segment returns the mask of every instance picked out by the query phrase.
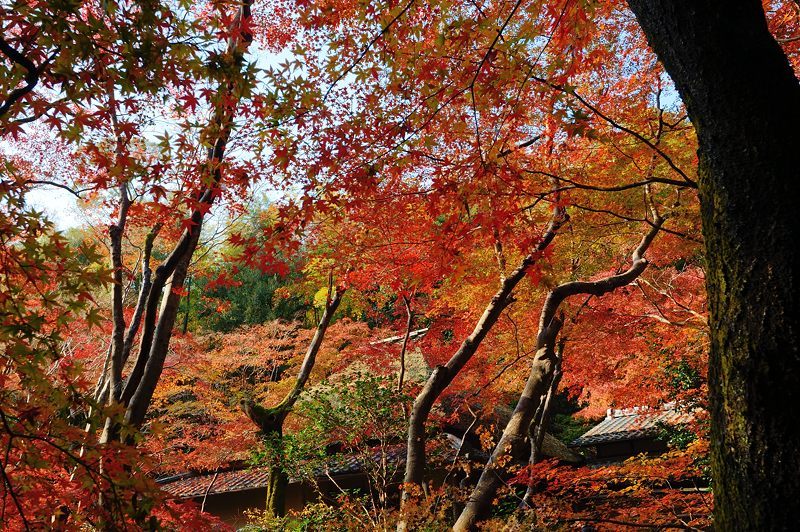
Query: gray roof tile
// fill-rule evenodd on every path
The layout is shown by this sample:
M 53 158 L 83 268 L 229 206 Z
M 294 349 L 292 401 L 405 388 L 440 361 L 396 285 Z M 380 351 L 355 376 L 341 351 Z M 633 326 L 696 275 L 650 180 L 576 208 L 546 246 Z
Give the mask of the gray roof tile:
M 609 410 L 606 418 L 597 425 L 569 444 L 575 447 L 591 446 L 603 443 L 632 440 L 650 437 L 657 435 L 660 425 L 664 424 L 673 426 L 687 423 L 694 418 L 690 412 L 678 410 L 674 403 L 669 403 L 660 408 L 637 407 L 623 410 Z

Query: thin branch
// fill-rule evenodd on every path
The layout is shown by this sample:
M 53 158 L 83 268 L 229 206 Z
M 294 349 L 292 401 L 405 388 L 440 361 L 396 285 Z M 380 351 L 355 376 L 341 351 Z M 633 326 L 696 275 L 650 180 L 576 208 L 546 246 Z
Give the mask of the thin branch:
M 402 344 L 399 358 L 400 362 L 400 369 L 398 379 L 398 384 L 397 388 L 398 392 L 402 392 L 402 391 L 406 369 L 406 353 L 409 340 L 412 329 L 413 321 L 413 314 L 411 306 L 411 301 L 415 295 L 412 294 L 411 298 L 405 295 L 401 296 L 405 307 L 407 316 L 406 329 Z
M 551 82 L 547 79 L 536 76 L 531 76 L 534 80 L 558 91 L 570 95 L 579 101 L 586 108 L 615 128 L 628 134 L 634 137 L 654 151 L 679 175 L 686 181 L 682 184 L 693 188 L 697 188 L 697 183 L 693 180 L 662 150 L 659 147 L 639 133 L 621 124 L 601 111 L 599 108 L 590 103 L 573 89 L 569 89 L 561 85 Z
M 322 100 L 323 103 L 326 102 L 331 92 L 336 85 L 361 62 L 374 44 L 383 37 L 396 22 L 409 10 L 416 0 L 412 0 L 407 4 L 406 4 L 398 14 L 384 27 L 379 31 L 361 51 L 355 61 L 348 66 L 343 72 L 341 72 L 328 88 Z
M 497 34 L 490 44 L 487 50 L 483 55 L 476 69 L 473 78 L 468 86 L 470 92 L 473 118 L 474 122 L 477 147 L 481 161 L 483 161 L 483 154 L 481 146 L 481 142 L 479 118 L 479 114 L 477 110 L 477 103 L 475 93 L 475 85 L 484 65 L 489 58 L 495 46 L 502 37 L 503 32 L 510 22 L 521 5 L 521 0 L 517 0 L 511 11 L 504 21 L 500 28 L 496 30 Z
M 25 515 L 24 511 L 12 484 L 6 469 L 8 465 L 8 458 L 12 444 L 14 435 L 12 431 L 8 431 L 9 437 L 5 454 L 5 458 L 3 464 L 0 464 L 0 473 L 2 476 L 3 480 L 7 487 L 8 493 L 11 497 L 22 521 L 26 531 L 30 529 L 30 525 Z M 5 416 L 3 416 L 4 422 L 7 425 L 5 421 Z
M 2 37 L 0 37 L 0 51 L 5 55 L 13 62 L 24 68 L 27 72 L 24 78 L 26 84 L 13 90 L 6 98 L 4 102 L 0 105 L 0 117 L 6 114 L 14 104 L 32 91 L 38 83 L 41 75 L 44 70 L 55 58 L 60 51 L 60 46 L 38 67 L 30 60 L 12 46 Z
M 201 512 L 205 512 L 205 506 L 207 498 L 215 482 L 218 477 L 220 468 L 219 465 L 216 469 L 211 481 L 205 491 L 203 497 L 200 510 Z
M 559 180 L 569 183 L 571 187 L 564 187 L 560 190 L 580 189 L 604 192 L 618 192 L 648 185 L 652 183 L 659 183 L 684 187 L 689 186 L 686 182 L 677 180 L 652 176 L 640 181 L 613 186 L 607 186 L 607 187 L 582 183 L 561 176 L 557 176 Z M 554 177 L 554 175 L 548 172 L 539 170 L 530 170 L 524 169 L 524 173 Z
M 502 151 L 498 155 L 498 157 L 506 157 L 512 153 L 524 148 L 530 146 L 543 137 L 540 135 L 536 135 L 530 139 L 512 148 L 508 148 Z
M 653 221 L 645 218 L 636 218 L 624 215 L 610 210 L 602 209 L 598 209 L 578 204 L 572 204 L 571 207 L 590 212 L 604 214 L 608 214 L 619 219 L 631 222 L 642 222 L 654 226 Z M 685 233 L 678 231 L 662 227 L 661 230 L 665 233 L 674 235 L 693 242 L 701 243 L 702 241 Z
M 23 184 L 46 185 L 55 187 L 60 188 L 67 191 L 78 198 L 82 198 L 81 194 L 92 190 L 96 187 L 90 187 L 79 189 L 74 189 L 66 185 L 57 182 L 45 180 L 25 180 Z

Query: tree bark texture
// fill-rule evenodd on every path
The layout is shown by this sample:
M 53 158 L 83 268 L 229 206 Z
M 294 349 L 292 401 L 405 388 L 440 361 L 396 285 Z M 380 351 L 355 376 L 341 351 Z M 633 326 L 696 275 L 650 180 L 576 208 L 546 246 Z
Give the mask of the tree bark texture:
M 794 217 L 800 203 L 798 188 L 800 181 L 800 86 L 785 55 L 768 30 L 762 5 L 758 0 L 724 3 L 707 0 L 628 0 L 651 45 L 675 83 L 698 134 L 699 188 L 707 264 L 707 282 L 711 335 L 709 375 L 715 526 L 718 530 L 795 530 L 800 517 L 800 425 L 793 410 L 800 404 L 800 355 L 798 351 L 798 287 L 794 276 L 799 269 L 798 225 Z
M 547 391 L 541 402 L 539 407 L 531 423 L 529 430 L 529 436 L 531 443 L 530 448 L 529 465 L 533 465 L 540 462 L 541 452 L 548 423 L 549 423 L 549 416 L 553 397 L 557 391 L 562 376 L 561 365 L 563 350 L 564 336 L 562 336 L 555 351 L 553 375 Z M 524 507 L 530 508 L 532 497 L 534 493 L 535 483 L 533 477 L 530 477 L 526 491 L 521 504 Z
M 124 290 L 123 285 L 123 274 L 124 266 L 122 256 L 122 239 L 126 228 L 128 212 L 131 206 L 131 200 L 128 193 L 127 175 L 119 176 L 120 182 L 118 186 L 120 197 L 119 211 L 117 223 L 109 227 L 109 236 L 111 252 L 111 264 L 113 272 L 112 303 L 112 321 L 113 325 L 110 360 L 110 404 L 119 401 L 122 389 L 123 351 L 125 336 L 125 323 L 123 303 Z M 116 111 L 112 111 L 111 116 L 112 128 L 116 137 L 115 148 L 116 165 L 123 166 L 120 162 L 127 150 L 126 140 L 119 130 Z M 111 87 L 108 92 L 110 109 L 114 109 L 114 91 Z
M 266 500 L 266 508 L 273 516 L 281 516 L 285 515 L 285 504 L 286 494 L 289 482 L 289 478 L 282 466 L 274 466 L 269 469 L 269 473 Z

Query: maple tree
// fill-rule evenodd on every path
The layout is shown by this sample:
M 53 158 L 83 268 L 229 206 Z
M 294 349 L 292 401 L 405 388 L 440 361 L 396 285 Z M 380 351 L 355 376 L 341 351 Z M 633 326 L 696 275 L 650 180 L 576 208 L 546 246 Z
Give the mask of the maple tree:
M 55 523 L 62 519 L 124 525 L 130 517 L 142 524 L 151 506 L 140 494 L 154 491 L 152 484 L 126 481 L 126 471 L 138 464 L 135 450 L 101 445 L 116 438 L 119 402 L 124 394 L 129 423 L 140 425 L 161 370 L 144 366 L 164 361 L 185 270 L 199 237 L 200 223 L 218 191 L 215 180 L 204 182 L 203 173 L 222 177 L 219 165 L 232 126 L 231 94 L 245 90 L 221 76 L 222 91 L 204 93 L 217 112 L 205 134 L 220 137 L 210 148 L 208 168 L 188 173 L 196 181 L 187 197 L 175 194 L 173 207 L 190 198 L 190 213 L 170 259 L 151 273 L 150 263 L 153 241 L 165 224 L 163 206 L 157 200 L 165 195 L 162 177 L 166 165 L 156 162 L 140 136 L 155 95 L 183 88 L 204 78 L 203 66 L 192 47 L 213 35 L 203 27 L 214 18 L 214 10 L 193 19 L 181 16 L 182 6 L 157 3 L 136 4 L 80 3 L 52 7 L 45 3 L 18 2 L 4 8 L 2 51 L 8 76 L 4 76 L 3 133 L 17 142 L 4 145 L 4 166 L 11 179 L 3 184 L 15 196 L 40 183 L 60 187 L 79 195 L 91 190 L 94 196 L 109 190 L 118 190 L 117 219 L 109 228 L 112 298 L 112 342 L 94 399 L 76 400 L 88 391 L 84 381 L 55 382 L 74 394 L 72 409 L 88 411 L 87 430 L 75 428 L 80 422 L 67 416 L 65 426 L 53 430 L 67 445 L 6 424 L 9 451 L 25 438 L 65 450 L 61 462 L 74 464 L 68 481 L 77 485 L 88 481 L 99 488 L 93 495 L 90 489 L 52 515 Z M 142 273 L 137 309 L 126 317 L 122 239 L 128 236 L 128 219 L 137 218 L 137 226 L 148 218 L 155 224 L 144 240 L 144 252 L 139 261 Z M 59 259 L 66 260 L 64 241 L 57 235 L 47 237 L 53 228 L 38 221 L 36 212 L 19 211 L 24 199 L 14 199 L 18 226 L 26 232 L 14 234 L 9 226 L 4 229 L 9 249 L 21 249 L 29 261 L 39 252 L 19 238 L 50 238 Z M 238 26 L 250 16 L 245 4 L 231 30 L 228 57 L 233 63 L 241 62 L 242 44 L 250 41 L 248 30 Z M 40 179 L 52 167 L 55 175 L 65 167 L 55 157 L 64 157 L 89 185 L 78 191 L 55 179 Z M 125 383 L 131 392 L 122 391 L 122 371 L 142 322 L 143 331 L 137 364 Z M 56 312 L 35 326 L 58 338 L 68 321 Z M 71 287 L 64 276 L 63 297 L 77 290 L 80 299 L 67 305 L 74 313 L 93 300 L 86 290 Z M 100 447 L 91 443 L 100 413 L 108 418 Z M 16 488 L 6 480 L 4 496 L 16 500 Z M 24 527 L 30 526 L 20 503 L 16 512 Z M 33 135 L 21 136 L 23 124 L 32 123 Z M 89 324 L 101 321 L 96 308 L 88 316 Z M 90 268 L 84 273 L 99 281 L 106 279 Z M 222 8 L 221 27 L 232 25 Z M 29 367 L 47 375 L 40 361 Z M 157 308 L 166 284 L 167 303 Z M 82 259 L 97 262 L 97 255 L 86 254 Z M 41 260 L 55 253 L 44 247 Z M 80 452 L 70 452 L 74 442 L 79 442 Z M 170 236 L 175 227 L 170 224 L 163 232 Z M 150 192 L 156 201 L 141 201 Z M 121 488 L 134 490 L 135 495 L 126 495 Z M 56 420 L 65 417 L 46 410 Z M 157 312 L 160 328 L 154 331 Z M 180 68 L 165 68 L 171 62 Z M 42 391 L 42 400 L 52 395 Z
M 24 205 L 25 183 L 3 183 L 2 224 L 2 341 L 2 389 L 0 403 L 2 454 L 2 523 L 11 529 L 105 526 L 131 527 L 150 525 L 174 526 L 181 521 L 198 524 L 198 529 L 213 526 L 213 522 L 200 517 L 195 507 L 184 507 L 163 501 L 150 478 L 129 476 L 130 468 L 140 466 L 142 457 L 132 450 L 112 449 L 99 445 L 95 435 L 84 430 L 84 424 L 96 425 L 113 413 L 95 400 L 89 374 L 94 363 L 96 335 L 85 332 L 91 327 L 103 338 L 111 331 L 95 298 L 101 282 L 110 281 L 111 271 L 103 266 L 102 254 L 93 246 L 85 243 L 75 248 L 40 214 Z
M 322 22 L 331 21 L 333 48 L 352 60 L 341 70 L 336 71 L 333 63 L 324 64 L 333 82 L 327 91 L 319 91 L 323 100 L 336 91 L 337 82 L 351 76 L 356 83 L 373 78 L 378 81 L 362 92 L 354 91 L 349 83 L 341 83 L 338 92 L 354 99 L 375 99 L 394 103 L 392 76 L 397 71 L 397 88 L 408 89 L 407 79 L 421 80 L 421 90 L 405 97 L 387 116 L 403 117 L 398 121 L 384 120 L 387 115 L 382 106 L 366 107 L 359 119 L 368 124 L 375 114 L 388 126 L 366 126 L 364 134 L 365 141 L 360 146 L 362 161 L 378 161 L 381 150 L 390 151 L 396 146 L 413 145 L 416 136 L 440 118 L 449 125 L 474 122 L 477 135 L 468 144 L 484 162 L 479 99 L 489 100 L 492 96 L 480 82 L 483 69 L 492 70 L 494 80 L 505 81 L 501 73 L 530 72 L 525 79 L 572 98 L 582 105 L 566 110 L 572 131 L 585 131 L 592 118 L 600 118 L 619 129 L 636 135 L 636 128 L 631 129 L 629 121 L 612 116 L 607 110 L 615 95 L 613 91 L 633 87 L 612 82 L 599 83 L 600 71 L 608 68 L 608 55 L 611 50 L 619 56 L 614 61 L 629 68 L 643 64 L 630 54 L 646 59 L 648 54 L 635 19 L 629 16 L 622 5 L 603 3 L 589 6 L 579 2 L 526 3 L 473 5 L 452 3 L 428 3 L 423 7 L 411 2 L 383 10 L 373 9 L 361 14 L 355 6 L 351 8 L 362 16 L 351 26 L 340 13 L 330 19 L 324 10 L 310 10 L 309 25 L 316 27 Z M 686 81 L 678 80 L 678 88 L 684 96 L 707 104 L 709 100 L 698 95 L 715 94 L 718 80 L 725 77 L 708 75 L 706 82 L 693 78 L 690 72 L 712 61 L 717 69 L 727 68 L 725 75 L 737 76 L 740 68 L 729 63 L 739 55 L 725 50 L 726 30 L 710 34 L 696 30 L 697 26 L 682 16 L 688 13 L 670 3 L 653 4 L 632 2 L 659 53 L 667 56 L 667 66 Z M 788 101 L 797 84 L 780 48 L 769 34 L 764 20 L 762 4 L 753 2 L 741 11 L 742 35 L 753 35 L 765 60 L 758 63 L 768 80 L 773 76 L 783 76 L 778 85 L 787 89 L 784 100 Z M 746 85 L 730 102 L 701 109 L 688 105 L 693 119 L 701 122 L 719 109 L 720 128 L 733 121 L 737 111 L 750 106 L 749 100 L 768 102 L 771 92 L 764 87 L 773 85 L 760 83 L 749 92 Z M 696 188 L 697 180 L 689 176 L 659 141 L 649 142 L 639 134 L 639 139 L 679 176 L 670 182 L 678 186 Z M 793 179 L 781 177 L 774 187 L 758 188 L 761 193 L 773 194 L 768 201 L 770 213 L 779 211 L 776 202 L 778 197 L 786 208 L 793 203 L 797 191 L 785 188 Z M 761 240 L 760 244 L 769 248 L 754 254 L 768 262 L 776 250 L 794 250 L 792 233 L 777 231 L 789 240 L 768 244 Z M 710 256 L 718 256 L 729 242 L 739 242 L 740 230 L 731 230 L 729 240 L 708 239 L 707 249 Z M 785 21 L 779 26 L 784 35 L 791 24 L 791 7 L 778 6 L 775 19 Z M 539 42 L 516 41 L 511 33 L 519 27 L 525 27 L 525 34 L 548 36 Z M 727 142 L 709 137 L 710 146 L 750 144 L 749 136 L 743 133 Z M 739 224 L 741 208 L 751 204 L 752 194 L 743 192 L 740 197 L 743 203 L 727 212 L 735 212 L 731 228 Z M 588 97 L 580 76 L 593 80 L 595 88 L 603 86 L 599 99 Z M 787 132 L 784 138 L 791 138 L 788 113 L 776 118 L 775 130 Z M 525 57 L 536 57 L 546 75 L 539 75 L 525 64 Z M 793 441 L 793 433 L 774 437 L 774 446 L 781 447 L 780 442 Z M 520 57 L 520 68 L 502 68 L 503 62 Z M 784 155 L 779 151 L 769 156 L 771 163 L 780 165 Z M 466 107 L 468 111 L 459 117 L 447 116 L 449 108 L 461 110 Z M 775 289 L 787 294 L 791 284 L 786 278 Z M 712 361 L 712 368 L 728 367 L 725 357 Z M 758 218 L 768 224 L 786 217 L 769 215 Z M 706 220 L 706 232 L 717 229 L 718 224 L 710 218 Z M 783 353 L 794 353 L 793 340 L 779 350 Z M 603 31 L 615 27 L 614 37 L 604 40 Z M 746 131 L 740 122 L 726 131 Z M 768 343 L 778 335 L 775 331 L 763 335 Z M 781 363 L 776 363 L 782 376 L 791 379 Z M 738 478 L 744 483 L 754 479 L 743 472 Z M 364 32 L 359 24 L 370 27 L 379 27 L 378 31 Z M 781 261 L 788 269 L 793 262 L 792 255 Z M 732 322 L 722 319 L 719 326 L 725 331 Z M 790 36 L 784 43 L 791 52 L 794 40 Z M 786 309 L 793 309 L 792 296 L 787 295 Z M 721 432 L 724 425 L 721 410 L 717 410 Z M 627 112 L 631 108 L 618 100 L 619 109 Z M 732 161 L 736 158 L 720 155 L 715 160 Z M 759 246 L 737 245 L 736 249 L 755 249 Z M 704 130 L 709 135 L 716 135 L 713 125 Z M 749 234 L 775 233 L 771 228 Z M 714 53 L 705 54 L 703 46 L 713 47 Z M 621 71 L 624 84 L 631 72 Z M 782 410 L 771 402 L 768 411 Z M 775 426 L 790 427 L 791 423 L 779 422 Z M 587 181 L 572 180 L 583 188 Z M 776 360 L 788 360 L 792 355 L 779 356 Z M 756 121 L 760 113 L 754 111 L 750 116 Z M 536 54 L 536 45 L 547 48 Z M 742 48 L 741 53 L 748 57 L 754 56 Z M 459 96 L 464 96 L 465 104 L 460 107 Z M 375 132 L 389 132 L 377 139 Z M 750 264 L 749 257 L 736 264 Z M 438 18 L 441 13 L 448 13 L 445 20 Z M 688 43 L 698 43 L 690 52 Z M 712 191 L 717 191 L 722 185 L 712 185 Z M 701 159 L 707 155 L 701 145 Z M 546 22 L 540 30 L 534 25 Z M 361 132 L 351 128 L 349 135 Z M 769 146 L 762 153 L 773 153 Z M 771 135 L 760 135 L 761 139 L 769 139 Z M 746 409 L 742 406 L 737 406 L 738 413 Z M 548 64 L 550 57 L 559 59 Z M 787 169 L 792 165 L 788 163 L 781 167 Z M 718 286 L 712 277 L 711 286 Z M 740 340 L 743 335 L 731 335 Z M 452 133 L 456 128 L 451 127 L 447 132 Z M 347 128 L 355 127 L 349 121 Z M 721 166 L 717 175 L 723 175 Z M 712 328 L 718 327 L 712 319 Z
M 163 503 L 144 472 L 221 467 L 268 441 L 272 478 L 267 507 L 278 515 L 287 481 L 282 438 L 303 426 L 290 417 L 309 382 L 337 312 L 356 318 L 359 339 L 393 329 L 402 339 L 334 350 L 334 358 L 365 363 L 372 373 L 395 377 L 398 391 L 411 393 L 400 530 L 412 523 L 420 494 L 435 500 L 426 461 L 432 430 L 468 420 L 487 441 L 500 437 L 455 528 L 470 529 L 484 516 L 501 480 L 523 463 L 525 500 L 546 521 L 587 518 L 572 505 L 548 498 L 583 483 L 615 494 L 602 510 L 646 523 L 677 500 L 660 485 L 637 480 L 629 500 L 586 470 L 564 470 L 540 459 L 551 400 L 561 385 L 591 416 L 622 400 L 654 405 L 669 400 L 663 379 L 692 383 L 681 403 L 702 407 L 705 356 L 708 361 L 716 526 L 785 527 L 796 510 L 796 429 L 782 405 L 795 399 L 796 234 L 785 222 L 797 197 L 792 143 L 797 112 L 798 9 L 791 1 L 745 2 L 723 18 L 710 1 L 688 6 L 669 1 L 592 2 L 575 0 L 352 2 L 36 2 L 19 0 L 3 7 L 0 83 L 3 344 L 3 422 L 4 468 L 4 516 L 30 527 L 29 515 L 47 515 L 51 522 L 145 525 L 148 516 L 185 511 Z M 57 186 L 79 197 L 89 217 L 80 242 L 69 242 L 25 204 L 25 193 L 40 186 Z M 666 479 L 691 459 L 675 451 L 658 464 L 634 463 L 598 474 L 644 478 L 653 467 Z M 418 344 L 431 371 L 423 384 L 410 381 L 405 370 L 413 329 L 429 331 Z M 47 482 L 58 484 L 78 502 L 43 512 Z M 251 211 L 258 185 L 278 195 L 262 213 Z M 643 226 L 648 234 L 628 267 L 623 257 Z M 316 332 L 283 323 L 261 324 L 277 317 L 304 319 Z M 41 461 L 57 462 L 64 470 L 49 477 Z M 157 451 L 165 441 L 180 451 L 167 457 Z M 693 496 L 684 505 L 695 512 L 705 501 Z M 272 344 L 291 338 L 291 356 Z M 702 436 L 691 452 L 694 460 L 705 451 Z M 496 413 L 514 402 L 511 422 Z M 222 407 L 219 415 L 203 413 L 210 403 Z M 175 331 L 184 301 L 183 334 Z M 164 433 L 159 421 L 176 420 Z
M 383 30 L 363 47 L 355 36 L 360 28 L 354 25 L 353 34 L 341 33 L 342 18 L 333 19 L 330 46 L 353 51 L 355 58 L 343 72 L 320 67 L 320 77 L 329 80 L 329 90 L 316 92 L 323 100 L 336 91 L 358 109 L 357 119 L 339 122 L 339 115 L 306 118 L 310 128 L 326 128 L 346 139 L 352 156 L 344 168 L 337 159 L 337 172 L 349 170 L 362 177 L 359 188 L 349 187 L 338 194 L 346 198 L 377 192 L 383 203 L 390 203 L 394 195 L 413 202 L 415 194 L 421 196 L 432 216 L 448 220 L 448 237 L 462 251 L 487 242 L 495 249 L 503 283 L 475 328 L 449 362 L 436 368 L 417 400 L 411 417 L 406 483 L 419 484 L 423 481 L 426 418 L 434 402 L 467 363 L 512 298 L 512 292 L 538 254 L 547 247 L 563 217 L 559 205 L 575 203 L 582 210 L 620 214 L 631 208 L 624 202 L 604 211 L 580 200 L 597 201 L 600 192 L 620 192 L 654 184 L 693 188 L 696 182 L 680 167 L 687 154 L 669 139 L 683 137 L 680 118 L 667 118 L 663 108 L 621 106 L 635 87 L 618 80 L 625 73 L 598 62 L 545 63 L 540 69 L 548 75 L 538 75 L 513 46 L 512 32 L 537 33 L 529 27 L 509 26 L 509 34 L 500 39 L 494 27 L 498 18 L 507 24 L 520 6 L 484 5 L 476 22 L 471 7 L 459 12 L 453 4 L 416 6 L 411 3 L 388 12 L 374 11 L 365 15 L 379 19 Z M 556 226 L 538 243 L 514 223 L 528 196 L 534 205 L 543 199 L 556 204 Z M 566 36 L 558 26 L 562 21 L 557 12 L 548 12 L 535 21 L 554 37 L 544 58 L 558 57 L 558 46 L 568 47 L 567 57 L 589 52 L 575 49 L 574 35 Z M 330 163 L 326 156 L 331 147 L 315 145 L 309 152 L 297 152 L 295 159 L 313 170 Z M 624 141 L 633 143 L 642 162 L 624 171 L 611 153 Z M 648 129 L 647 138 L 600 109 L 619 103 L 628 118 Z M 507 255 L 526 248 L 535 250 L 518 269 L 506 274 Z M 661 95 L 659 68 L 639 60 L 640 74 L 652 80 Z M 586 34 L 611 30 L 611 23 L 596 31 L 582 17 L 580 10 L 566 11 Z M 587 166 L 583 160 L 569 160 L 589 147 L 602 153 Z M 445 12 L 454 35 L 442 34 L 438 24 L 419 22 L 438 20 Z M 609 80 L 594 104 L 585 94 L 597 92 L 597 78 Z M 604 50 L 588 37 L 580 43 L 599 56 Z M 329 194 L 348 183 L 335 181 L 321 183 Z M 408 92 L 407 79 L 421 79 L 420 90 Z M 644 180 L 619 180 L 647 168 Z M 364 136 L 356 154 L 352 148 L 352 136 Z M 347 73 L 355 76 L 351 83 L 337 84 Z M 517 77 L 518 64 L 529 74 Z M 361 91 L 351 89 L 361 83 L 369 88 Z M 516 93 L 518 99 L 507 101 L 508 93 Z M 426 53 L 415 52 L 424 41 Z M 465 207 L 459 212 L 451 210 L 459 204 Z M 312 17 L 315 30 L 321 19 Z M 393 97 L 394 91 L 402 92 L 403 98 Z M 396 117 L 385 126 L 387 116 Z M 633 52 L 620 46 L 616 51 Z
M 203 135 L 208 139 L 207 160 L 201 167 L 198 179 L 201 188 L 196 194 L 190 216 L 184 223 L 186 227 L 169 256 L 158 269 L 142 303 L 145 309 L 142 323 L 143 327 L 138 355 L 123 390 L 121 386 L 122 367 L 124 363 L 124 338 L 121 329 L 125 325 L 120 319 L 121 305 L 115 305 L 115 330 L 114 345 L 111 355 L 111 395 L 114 400 L 122 400 L 126 407 L 126 421 L 136 426 L 142 423 L 162 370 L 180 299 L 190 260 L 198 243 L 203 219 L 218 193 L 218 188 L 223 175 L 221 165 L 231 133 L 238 100 L 246 89 L 246 83 L 238 71 L 221 76 L 212 117 Z M 242 69 L 243 57 L 252 38 L 249 28 L 250 3 L 243 3 L 232 22 L 225 52 L 231 70 L 237 68 Z M 125 221 L 126 197 L 123 189 L 119 214 L 118 231 L 122 231 Z M 156 310 L 167 283 L 168 287 L 156 322 Z M 111 230 L 112 241 L 121 237 Z M 122 288 L 115 284 L 115 291 Z
M 288 483 L 288 476 L 281 464 L 281 439 L 286 418 L 293 408 L 311 375 L 319 351 L 330 323 L 344 293 L 344 288 L 333 286 L 332 273 L 323 313 L 314 335 L 309 344 L 294 384 L 277 405 L 266 407 L 250 399 L 242 399 L 242 408 L 249 418 L 255 423 L 263 437 L 271 441 L 277 456 L 273 458 L 274 464 L 270 470 L 270 483 L 267 494 L 267 506 L 274 514 L 279 515 L 283 513 L 285 490 Z
M 232 17 L 223 6 L 212 7 L 208 12 L 199 11 L 196 18 L 187 24 L 171 21 L 179 15 L 164 7 L 167 16 L 160 21 L 168 34 L 155 49 L 163 52 L 155 59 L 160 69 L 171 60 L 184 68 L 171 69 L 165 77 L 151 71 L 152 86 L 130 84 L 137 70 L 120 63 L 113 52 L 104 55 L 106 48 L 125 44 L 126 34 L 110 36 L 117 40 L 97 43 L 100 57 L 91 57 L 98 65 L 93 79 L 100 79 L 102 92 L 91 96 L 104 105 L 89 105 L 76 131 L 60 131 L 61 137 L 79 144 L 72 155 L 77 169 L 87 176 L 90 187 L 98 192 L 116 190 L 119 196 L 108 204 L 115 211 L 116 221 L 109 226 L 108 237 L 114 280 L 112 287 L 112 340 L 108 355 L 107 369 L 98 385 L 99 399 L 122 404 L 127 423 L 137 427 L 142 424 L 166 355 L 188 266 L 199 240 L 203 220 L 220 191 L 224 155 L 232 129 L 237 104 L 249 84 L 243 57 L 251 40 L 249 4 L 244 3 Z M 173 147 L 167 133 L 161 140 L 161 154 L 153 154 L 143 137 L 148 114 L 159 109 L 152 102 L 152 94 L 186 91 L 171 103 L 173 111 L 187 115 L 198 111 L 194 91 L 198 91 L 211 108 L 207 126 L 199 128 L 199 141 L 191 137 L 192 121 L 187 122 L 188 129 L 178 137 L 176 149 L 183 150 L 195 143 L 207 147 L 207 160 L 171 160 L 169 156 Z M 152 225 L 142 242 L 144 251 L 139 261 L 142 273 L 136 309 L 127 324 L 124 313 L 124 285 L 123 240 L 144 223 Z M 153 241 L 159 236 L 172 239 L 172 248 L 162 264 L 152 270 L 150 263 Z M 159 14 L 151 6 L 120 6 L 120 12 L 138 14 L 146 20 L 135 17 L 137 24 L 151 28 L 152 18 Z M 179 41 L 181 37 L 205 45 L 212 63 L 206 71 L 193 47 Z M 201 28 L 208 22 L 220 29 L 225 46 L 219 51 L 214 50 L 210 31 Z M 123 385 L 123 368 L 131 354 L 141 326 L 141 334 L 134 364 Z M 108 419 L 101 441 L 117 439 L 117 420 Z M 95 24 L 106 23 L 103 12 L 90 7 L 89 16 Z M 179 179 L 176 184 L 167 183 L 176 173 Z M 177 192 L 169 195 L 167 187 L 173 188 Z M 175 35 L 169 34 L 172 30 L 183 30 Z M 127 52 L 136 57 L 136 48 Z
M 192 333 L 178 337 L 164 373 L 163 382 L 157 389 L 153 405 L 153 423 L 157 426 L 142 444 L 157 455 L 159 471 L 179 473 L 188 466 L 195 471 L 208 471 L 249 460 L 252 450 L 259 447 L 258 428 L 242 409 L 241 403 L 251 401 L 258 404 L 277 404 L 292 388 L 305 351 L 313 337 L 314 330 L 304 328 L 301 323 L 278 320 L 256 325 L 246 326 L 224 333 Z M 341 362 L 340 350 L 343 345 L 358 344 L 370 333 L 362 324 L 343 319 L 331 324 L 326 344 L 321 346 L 314 372 L 314 383 L 333 372 Z M 289 416 L 288 424 L 294 431 L 298 421 Z
M 653 227 L 643 239 L 632 255 L 632 265 L 626 272 L 592 281 L 573 281 L 559 285 L 548 293 L 541 314 L 535 355 L 531 365 L 531 373 L 510 420 L 480 477 L 467 505 L 454 526 L 455 530 L 469 530 L 487 509 L 502 480 L 496 469 L 501 466 L 505 454 L 519 454 L 527 441 L 533 463 L 542 441 L 529 438 L 531 427 L 542 423 L 546 398 L 558 384 L 561 354 L 557 352 L 558 336 L 563 325 L 564 318 L 558 315 L 560 304 L 569 297 L 580 295 L 601 296 L 635 280 L 648 264 L 644 254 L 657 234 L 664 221 L 656 212 Z

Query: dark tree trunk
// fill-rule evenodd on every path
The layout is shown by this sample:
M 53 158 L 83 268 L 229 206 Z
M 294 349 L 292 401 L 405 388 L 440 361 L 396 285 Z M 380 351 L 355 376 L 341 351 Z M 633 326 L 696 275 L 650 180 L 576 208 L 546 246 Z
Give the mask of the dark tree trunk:
M 798 271 L 798 225 L 794 217 L 799 204 L 798 185 L 800 181 L 800 87 L 782 50 L 768 31 L 761 2 L 754 0 L 734 2 L 647 0 L 628 0 L 649 41 L 675 83 L 696 128 L 699 142 L 699 185 L 706 250 L 711 337 L 709 376 L 712 429 L 712 469 L 714 478 L 715 526 L 718 530 L 794 530 L 800 518 L 800 427 L 793 409 L 800 405 L 800 356 L 798 352 L 798 288 L 793 274 Z

